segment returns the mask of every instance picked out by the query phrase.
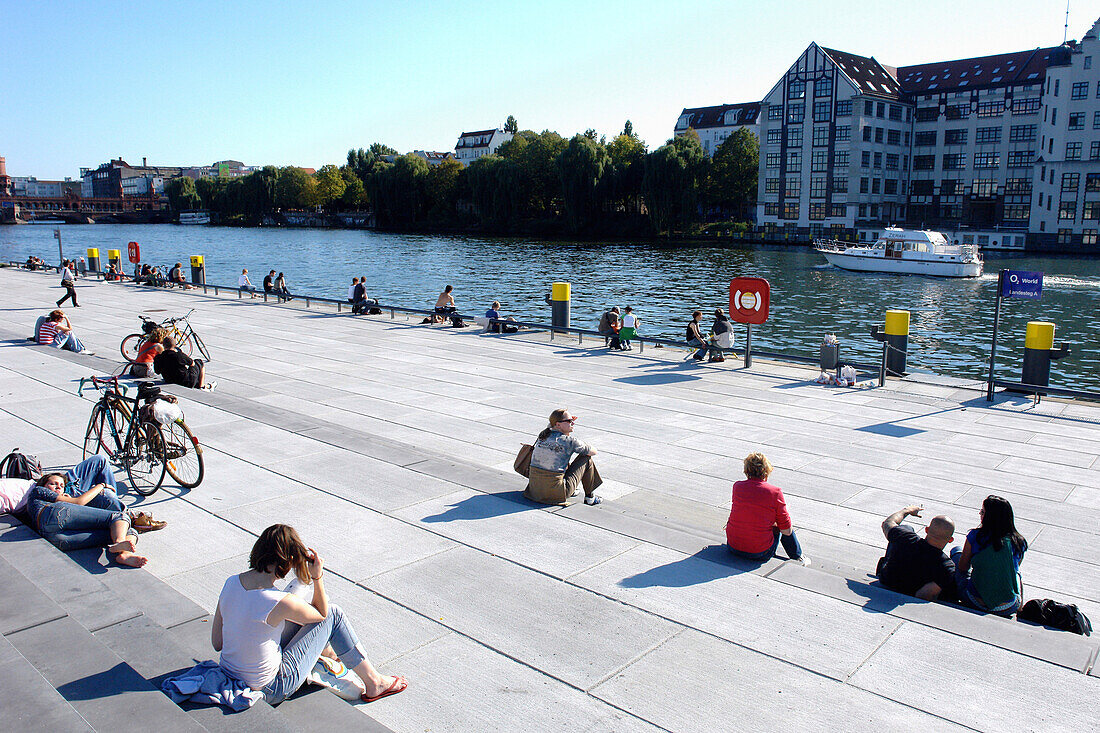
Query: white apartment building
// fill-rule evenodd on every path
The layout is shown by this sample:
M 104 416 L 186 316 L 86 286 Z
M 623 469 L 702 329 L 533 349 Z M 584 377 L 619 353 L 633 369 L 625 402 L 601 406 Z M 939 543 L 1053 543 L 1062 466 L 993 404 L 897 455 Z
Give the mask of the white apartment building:
M 674 136 L 680 136 L 686 133 L 689 128 L 695 130 L 699 137 L 702 147 L 712 157 L 717 147 L 739 128 L 744 127 L 759 138 L 759 119 L 761 106 L 759 102 L 749 102 L 694 108 L 685 108 L 678 119 L 674 131 Z
M 463 132 L 458 139 L 455 149 L 454 157 L 465 165 L 468 165 L 478 158 L 495 153 L 503 143 L 513 138 L 513 133 L 508 133 L 499 128 L 472 132 Z

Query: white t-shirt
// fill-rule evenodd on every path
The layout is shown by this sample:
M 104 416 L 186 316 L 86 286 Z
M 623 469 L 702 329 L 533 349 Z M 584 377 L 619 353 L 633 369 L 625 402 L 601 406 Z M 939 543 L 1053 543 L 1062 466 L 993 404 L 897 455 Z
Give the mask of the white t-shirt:
M 356 285 L 351 285 L 350 287 L 349 285 L 348 296 L 348 300 L 354 300 L 354 297 Z
M 36 481 L 17 478 L 2 478 L 0 482 L 0 514 L 13 513 L 25 508 L 29 494 Z
M 635 316 L 631 313 L 628 313 L 622 316 L 622 324 L 624 328 L 635 328 L 637 320 Z
M 283 625 L 273 627 L 265 620 L 286 593 L 272 588 L 246 590 L 242 584 L 239 575 L 233 575 L 225 582 L 218 601 L 223 623 L 223 645 L 219 661 L 220 666 L 231 675 L 249 685 L 253 690 L 261 690 L 277 676 L 282 657 L 280 642 Z
M 247 274 L 242 273 L 239 278 L 239 287 L 251 286 L 251 284 Z

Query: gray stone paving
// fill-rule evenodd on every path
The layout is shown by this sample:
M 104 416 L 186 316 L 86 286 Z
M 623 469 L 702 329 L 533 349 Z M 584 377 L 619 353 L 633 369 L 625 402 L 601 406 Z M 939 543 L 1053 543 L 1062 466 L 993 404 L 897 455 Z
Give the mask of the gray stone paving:
M 151 498 L 124 497 L 170 521 L 168 529 L 142 537 L 151 571 L 209 612 L 227 575 L 241 570 L 256 533 L 274 521 L 291 522 L 328 561 L 332 599 L 348 610 L 375 662 L 410 679 L 410 690 L 365 709 L 394 731 L 573 730 L 851 729 L 1082 730 L 1096 723 L 1096 641 L 906 599 L 866 584 L 885 543 L 878 528 L 883 515 L 914 501 L 955 517 L 961 539 L 990 491 L 1009 497 L 1032 547 L 1022 565 L 1026 595 L 1074 601 L 1100 621 L 1100 428 L 1098 407 L 1004 398 L 989 407 L 978 391 L 902 381 L 874 390 L 832 390 L 811 383 L 812 371 L 759 361 L 750 370 L 683 363 L 677 349 L 607 354 L 593 341 L 547 341 L 545 334 L 509 338 L 417 324 L 412 320 L 324 315 L 292 306 L 82 282 L 79 308 L 69 312 L 79 335 L 99 356 L 64 354 L 21 341 L 60 292 L 52 276 L 0 269 L 0 451 L 20 446 L 59 466 L 78 461 L 90 403 L 75 396 L 75 379 L 116 367 L 118 341 L 137 327 L 137 313 L 176 314 L 196 307 L 192 320 L 214 354 L 208 373 L 220 383 L 214 394 L 175 389 L 205 450 L 207 478 L 191 492 L 170 485 Z M 775 561 L 755 569 L 740 568 L 718 551 L 732 483 L 750 449 L 770 454 L 813 568 Z M 608 501 L 601 507 L 542 508 L 525 502 L 510 460 L 558 405 L 579 414 L 578 435 L 598 447 Z M 19 664 L 0 665 L 0 677 L 48 700 L 51 691 Z M 113 567 L 107 587 L 126 592 Z M 177 627 L 203 634 L 201 619 Z M 57 730 L 81 725 L 60 716 Z M 80 595 L 81 583 L 55 591 Z

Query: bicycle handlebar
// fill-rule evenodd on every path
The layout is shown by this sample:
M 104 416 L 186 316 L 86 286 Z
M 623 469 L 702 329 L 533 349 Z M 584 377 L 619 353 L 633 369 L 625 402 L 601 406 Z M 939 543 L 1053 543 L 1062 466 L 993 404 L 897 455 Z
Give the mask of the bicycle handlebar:
M 82 397 L 84 387 L 86 382 L 90 382 L 97 391 L 100 391 L 101 385 L 108 386 L 125 398 L 128 388 L 126 385 L 120 385 L 117 376 L 103 377 L 92 376 L 79 379 L 78 396 Z

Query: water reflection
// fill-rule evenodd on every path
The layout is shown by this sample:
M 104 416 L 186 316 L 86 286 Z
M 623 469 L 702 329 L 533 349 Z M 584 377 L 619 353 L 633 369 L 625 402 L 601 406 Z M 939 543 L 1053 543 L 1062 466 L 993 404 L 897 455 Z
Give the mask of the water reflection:
M 728 307 L 727 281 L 736 276 L 767 277 L 773 289 L 770 322 L 754 329 L 754 345 L 766 350 L 814 353 L 824 333 L 835 333 L 841 340 L 842 356 L 875 362 L 880 346 L 867 335 L 889 307 L 911 310 L 910 367 L 980 379 L 985 377 L 998 269 L 1005 267 L 1047 272 L 1042 302 L 1007 301 L 1002 316 L 999 373 L 1010 379 L 1018 377 L 1026 321 L 1047 320 L 1057 323 L 1057 340 L 1071 343 L 1072 354 L 1052 366 L 1052 382 L 1100 389 L 1100 349 L 1093 343 L 1100 295 L 1100 262 L 1094 259 L 987 256 L 986 274 L 979 279 L 961 280 L 850 273 L 830 267 L 812 250 L 772 247 L 742 248 L 672 244 L 584 243 L 340 231 L 236 229 L 201 227 L 99 225 L 62 227 L 67 256 L 79 256 L 88 247 L 123 249 L 127 241 L 140 241 L 144 261 L 168 265 L 194 254 L 205 254 L 210 282 L 234 283 L 242 266 L 260 277 L 271 268 L 285 272 L 291 288 L 342 298 L 353 276 L 367 276 L 370 296 L 400 304 L 427 306 L 447 283 L 455 285 L 458 305 L 471 312 L 480 312 L 495 298 L 502 302 L 504 312 L 535 319 L 549 318 L 544 298 L 553 280 L 571 281 L 573 325 L 595 326 L 600 313 L 612 305 L 633 305 L 641 319 L 643 334 L 679 338 L 693 308 Z M 52 261 L 57 250 L 50 227 L 0 227 L 0 258 L 19 261 L 33 253 Z

